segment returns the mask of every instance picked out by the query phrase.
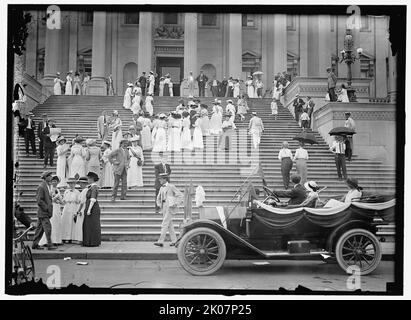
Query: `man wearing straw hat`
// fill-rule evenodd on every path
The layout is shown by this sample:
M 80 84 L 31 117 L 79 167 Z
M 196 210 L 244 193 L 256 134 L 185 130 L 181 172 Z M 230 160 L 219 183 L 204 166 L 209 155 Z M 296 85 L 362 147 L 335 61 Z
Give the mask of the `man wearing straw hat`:
M 38 207 L 37 216 L 38 220 L 32 246 L 32 249 L 39 249 L 39 242 L 45 232 L 47 243 L 47 250 L 53 250 L 57 248 L 52 244 L 51 235 L 52 229 L 51 225 L 50 220 L 53 214 L 53 208 L 51 192 L 51 181 L 53 175 L 51 171 L 46 171 L 42 173 L 41 178 L 44 181 L 37 187 L 36 198 Z
M 170 236 L 171 240 L 170 246 L 174 246 L 177 239 L 174 229 L 173 221 L 172 220 L 174 215 L 177 213 L 179 204 L 181 204 L 183 199 L 183 194 L 173 185 L 168 182 L 168 173 L 161 173 L 159 177 L 161 188 L 158 195 L 156 200 L 157 204 L 161 209 L 163 214 L 163 219 L 161 229 L 161 234 L 157 242 L 153 244 L 162 248 L 163 246 L 167 231 L 169 231 Z
M 121 191 L 121 200 L 126 200 L 127 186 L 127 172 L 129 165 L 130 159 L 128 147 L 129 141 L 124 139 L 120 143 L 120 148 L 116 149 L 110 153 L 106 158 L 111 162 L 113 166 L 114 180 L 114 185 L 112 194 L 111 201 L 115 202 L 117 195 L 117 191 L 121 180 L 122 184 Z

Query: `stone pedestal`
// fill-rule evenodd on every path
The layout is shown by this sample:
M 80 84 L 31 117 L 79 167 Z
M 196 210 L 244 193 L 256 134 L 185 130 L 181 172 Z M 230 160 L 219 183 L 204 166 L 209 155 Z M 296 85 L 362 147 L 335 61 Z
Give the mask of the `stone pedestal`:
M 88 89 L 89 95 L 105 95 L 107 94 L 105 78 L 106 43 L 106 12 L 96 11 L 94 13 L 93 30 L 92 53 L 92 74 L 91 79 L 89 82 Z

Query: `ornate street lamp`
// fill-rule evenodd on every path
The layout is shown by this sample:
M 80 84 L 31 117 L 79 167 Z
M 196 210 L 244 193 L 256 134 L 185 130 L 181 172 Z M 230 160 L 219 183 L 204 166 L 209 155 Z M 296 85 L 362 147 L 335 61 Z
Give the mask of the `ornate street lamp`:
M 356 53 L 353 51 L 354 47 L 354 42 L 351 29 L 346 29 L 346 34 L 344 40 L 344 50 L 341 51 L 341 58 L 337 57 L 340 63 L 345 62 L 348 68 L 347 77 L 347 85 L 348 83 L 347 91 L 348 97 L 350 102 L 355 102 L 357 101 L 355 93 L 355 89 L 351 86 L 352 82 L 352 72 L 351 65 L 356 61 L 354 60 L 359 60 L 362 54 L 363 50 L 362 48 L 357 48 Z

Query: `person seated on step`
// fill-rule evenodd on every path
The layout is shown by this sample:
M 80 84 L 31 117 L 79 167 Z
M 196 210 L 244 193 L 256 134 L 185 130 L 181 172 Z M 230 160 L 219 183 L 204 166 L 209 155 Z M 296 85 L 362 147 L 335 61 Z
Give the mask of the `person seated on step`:
M 319 197 L 319 192 L 320 188 L 316 182 L 314 181 L 307 181 L 309 182 L 304 183 L 304 187 L 307 191 L 308 193 L 307 197 L 302 203 L 294 205 L 287 205 L 287 208 L 299 208 L 306 207 L 313 208 L 320 207 L 323 205 L 320 200 Z
M 288 198 L 290 199 L 287 204 L 281 203 L 277 203 L 277 205 L 283 206 L 298 205 L 304 202 L 307 198 L 307 191 L 304 187 L 304 186 L 300 184 L 301 180 L 301 176 L 296 174 L 291 176 L 291 181 L 294 185 L 294 187 L 289 190 L 285 191 L 278 191 L 272 190 L 272 193 L 276 196 L 280 198 Z
M 363 191 L 362 193 L 363 188 L 358 185 L 358 181 L 356 178 L 352 178 L 348 177 L 346 181 L 347 186 L 349 190 L 346 195 L 345 195 L 339 200 L 331 199 L 323 206 L 326 208 L 331 208 L 340 206 L 349 203 L 353 202 L 353 200 L 361 198 L 363 195 Z

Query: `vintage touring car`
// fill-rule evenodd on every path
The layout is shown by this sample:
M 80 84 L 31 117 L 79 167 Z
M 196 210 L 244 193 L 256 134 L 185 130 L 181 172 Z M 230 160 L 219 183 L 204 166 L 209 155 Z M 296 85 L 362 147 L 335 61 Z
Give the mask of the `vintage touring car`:
M 336 260 L 341 268 L 348 273 L 356 272 L 362 275 L 368 274 L 375 270 L 380 262 L 382 255 L 380 242 L 376 235 L 377 226 L 394 220 L 395 200 L 394 196 L 382 196 L 377 199 L 363 198 L 351 203 L 344 204 L 335 208 L 283 208 L 274 205 L 281 203 L 274 193 L 266 189 L 267 197 L 263 200 L 258 200 L 253 189 L 248 191 L 243 200 L 231 207 L 200 208 L 200 218 L 181 225 L 181 232 L 177 245 L 178 260 L 183 268 L 192 275 L 210 275 L 220 269 L 226 259 L 248 259 L 252 260 L 299 259 L 328 256 Z

